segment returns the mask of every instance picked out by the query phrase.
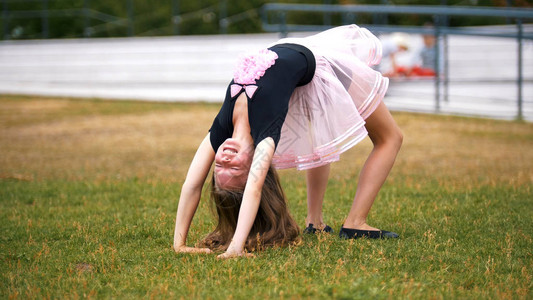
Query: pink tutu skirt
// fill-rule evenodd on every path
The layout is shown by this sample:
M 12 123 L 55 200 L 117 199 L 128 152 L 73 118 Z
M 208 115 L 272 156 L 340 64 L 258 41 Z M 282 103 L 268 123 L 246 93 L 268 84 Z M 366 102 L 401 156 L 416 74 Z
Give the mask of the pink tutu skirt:
M 366 29 L 353 25 L 348 25 L 334 28 L 306 38 L 288 38 L 280 40 L 275 44 L 290 43 L 303 45 L 312 51 L 316 60 L 316 68 L 314 76 L 310 83 L 294 90 L 290 100 L 288 113 L 281 132 L 281 137 L 273 159 L 274 166 L 279 169 L 296 168 L 300 170 L 318 167 L 339 160 L 341 154 L 349 149 L 365 138 L 368 134 L 365 127 L 365 119 L 372 114 L 382 100 L 388 87 L 388 79 L 370 67 L 379 63 L 381 59 L 381 42 Z

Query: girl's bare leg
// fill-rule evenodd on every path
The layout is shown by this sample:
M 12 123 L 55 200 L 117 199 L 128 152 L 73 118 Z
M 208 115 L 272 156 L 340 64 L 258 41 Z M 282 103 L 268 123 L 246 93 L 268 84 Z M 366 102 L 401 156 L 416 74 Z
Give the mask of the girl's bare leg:
M 330 170 L 330 164 L 316 168 L 307 170 L 306 174 L 307 186 L 307 203 L 308 211 L 306 221 L 306 228 L 309 224 L 313 224 L 315 229 L 323 229 L 325 225 L 323 219 L 322 206 L 323 200 L 327 186 Z
M 364 230 L 378 230 L 367 224 L 367 216 L 379 191 L 386 179 L 393 165 L 402 143 L 403 137 L 402 133 L 388 110 L 382 101 L 372 115 L 367 118 L 365 127 L 374 146 L 360 173 L 357 191 L 352 205 L 344 224 L 345 228 Z

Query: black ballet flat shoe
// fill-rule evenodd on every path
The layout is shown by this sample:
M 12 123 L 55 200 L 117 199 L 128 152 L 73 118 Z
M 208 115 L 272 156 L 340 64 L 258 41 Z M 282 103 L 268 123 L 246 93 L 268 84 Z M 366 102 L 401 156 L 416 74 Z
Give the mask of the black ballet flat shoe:
M 381 239 L 394 238 L 398 238 L 399 236 L 398 234 L 393 232 L 381 230 L 377 230 L 373 231 L 352 229 L 341 227 L 339 234 L 340 239 L 356 239 L 364 237 L 372 239 Z
M 304 229 L 303 233 L 308 234 L 314 234 L 323 232 L 324 233 L 334 233 L 333 229 L 330 226 L 326 225 L 322 230 L 320 229 L 314 228 L 314 226 L 313 224 L 309 224 L 309 226 Z

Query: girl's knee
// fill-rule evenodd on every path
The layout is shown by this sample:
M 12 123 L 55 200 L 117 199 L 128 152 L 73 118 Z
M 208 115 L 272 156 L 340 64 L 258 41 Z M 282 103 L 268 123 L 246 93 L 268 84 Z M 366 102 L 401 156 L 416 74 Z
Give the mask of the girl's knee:
M 402 131 L 396 126 L 392 127 L 394 128 L 388 130 L 385 134 L 383 134 L 378 138 L 370 136 L 373 142 L 375 147 L 385 147 L 397 152 L 399 151 L 403 143 L 404 136 Z
M 395 129 L 390 132 L 387 139 L 387 142 L 390 146 L 392 148 L 398 153 L 403 143 L 403 137 L 404 139 L 403 132 L 396 126 L 395 125 Z
M 403 143 L 404 136 L 402 131 L 398 128 L 397 129 L 394 135 L 395 135 L 393 139 L 394 139 L 394 143 L 395 143 L 398 149 L 398 151 L 401 147 Z

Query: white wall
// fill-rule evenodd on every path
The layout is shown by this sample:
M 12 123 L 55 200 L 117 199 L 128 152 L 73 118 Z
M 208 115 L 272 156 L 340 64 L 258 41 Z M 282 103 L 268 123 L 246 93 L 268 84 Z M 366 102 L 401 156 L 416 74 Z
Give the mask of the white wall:
M 121 99 L 132 99 L 166 101 L 222 101 L 226 87 L 232 77 L 233 66 L 238 54 L 248 50 L 261 48 L 277 40 L 278 34 L 256 34 L 249 35 L 182 36 L 176 37 L 85 39 L 59 40 L 7 41 L 0 42 L 0 94 L 16 94 Z M 512 39 L 459 36 L 449 36 L 450 101 L 441 105 L 443 112 L 460 113 L 511 118 L 516 114 L 517 87 L 515 83 L 506 80 L 515 80 L 517 72 L 517 42 Z M 434 83 L 427 80 L 423 82 L 393 82 L 385 101 L 392 109 L 401 110 L 430 111 L 434 109 Z M 524 40 L 524 90 L 525 112 L 533 117 L 533 41 Z M 480 78 L 496 81 L 482 84 L 470 82 Z

